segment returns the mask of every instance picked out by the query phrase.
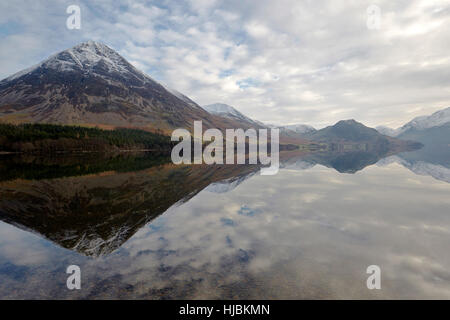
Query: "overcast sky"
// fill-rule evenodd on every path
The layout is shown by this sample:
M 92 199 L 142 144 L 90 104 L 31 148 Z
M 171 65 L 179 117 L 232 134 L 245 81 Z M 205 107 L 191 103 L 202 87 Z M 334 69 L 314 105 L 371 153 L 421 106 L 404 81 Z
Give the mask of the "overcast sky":
M 187 95 L 201 105 L 222 102 L 232 105 L 245 114 L 260 121 L 283 124 L 306 123 L 320 128 L 340 120 L 353 118 L 370 126 L 384 125 L 398 127 L 416 116 L 429 114 L 450 105 L 450 0 L 350 1 L 246 0 L 132 1 L 0 1 L 0 79 L 37 63 L 52 54 L 89 39 L 100 41 L 115 49 L 133 64 L 154 78 Z M 81 7 L 81 30 L 69 30 L 66 26 L 66 8 L 73 3 Z M 374 28 L 366 9 L 374 3 L 381 11 L 379 28 Z

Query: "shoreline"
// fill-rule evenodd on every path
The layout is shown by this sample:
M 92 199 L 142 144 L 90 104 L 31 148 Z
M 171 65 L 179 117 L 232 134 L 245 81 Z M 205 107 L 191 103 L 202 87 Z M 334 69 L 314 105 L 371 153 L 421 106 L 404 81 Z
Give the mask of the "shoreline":
M 72 154 L 76 154 L 97 153 L 121 153 L 142 152 L 161 152 L 161 150 L 155 149 L 126 149 L 122 150 L 118 150 L 96 151 L 58 151 L 50 153 L 46 153 L 46 155 L 51 155 Z M 0 155 L 9 155 L 13 154 L 20 155 L 26 154 L 27 155 L 43 155 L 43 153 L 41 152 L 22 152 L 4 151 L 0 151 Z

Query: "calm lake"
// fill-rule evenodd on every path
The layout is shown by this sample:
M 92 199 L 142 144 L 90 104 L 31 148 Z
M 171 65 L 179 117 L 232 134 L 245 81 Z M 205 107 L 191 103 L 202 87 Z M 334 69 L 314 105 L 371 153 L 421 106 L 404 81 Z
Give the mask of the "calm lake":
M 103 299 L 108 298 L 189 299 L 367 299 L 427 298 L 450 299 L 450 170 L 447 162 L 420 161 L 413 152 L 383 157 L 361 153 L 347 154 L 288 154 L 282 158 L 282 167 L 276 176 L 261 176 L 257 166 L 175 166 L 165 159 L 151 155 L 124 155 L 116 157 L 87 156 L 80 158 L 61 157 L 49 159 L 3 156 L 0 161 L 0 298 Z M 70 264 L 81 267 L 81 290 L 68 290 L 66 269 Z M 368 290 L 366 268 L 374 264 L 381 268 L 381 290 Z

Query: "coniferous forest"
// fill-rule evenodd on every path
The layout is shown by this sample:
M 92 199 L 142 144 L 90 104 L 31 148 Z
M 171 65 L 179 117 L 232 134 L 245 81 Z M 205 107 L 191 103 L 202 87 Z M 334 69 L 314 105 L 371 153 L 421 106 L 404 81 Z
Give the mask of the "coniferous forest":
M 49 124 L 22 124 L 18 125 L 10 124 L 0 124 L 0 152 L 44 153 L 77 152 L 108 151 L 131 150 L 153 150 L 161 152 L 170 152 L 172 145 L 169 137 L 158 133 L 154 133 L 136 129 L 120 128 L 112 130 L 105 130 L 97 128 Z

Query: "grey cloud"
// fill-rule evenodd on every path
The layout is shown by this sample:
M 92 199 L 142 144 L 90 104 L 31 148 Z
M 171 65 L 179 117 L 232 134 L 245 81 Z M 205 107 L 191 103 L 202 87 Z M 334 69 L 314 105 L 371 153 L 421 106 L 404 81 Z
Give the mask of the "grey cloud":
M 80 1 L 82 9 L 82 30 L 71 32 L 65 28 L 65 4 L 56 1 L 43 3 L 21 1 L 1 4 L 0 23 L 15 23 L 19 25 L 16 33 L 3 36 L 1 56 L 2 65 L 0 77 L 5 77 L 44 58 L 48 55 L 87 39 L 100 40 L 112 46 L 137 66 L 155 78 L 184 93 L 202 105 L 222 101 L 235 106 L 244 113 L 258 120 L 282 123 L 304 122 L 320 128 L 345 118 L 354 118 L 373 126 L 384 124 L 396 127 L 416 116 L 426 114 L 448 106 L 450 86 L 449 31 L 449 4 L 445 0 L 377 1 L 382 13 L 381 30 L 370 30 L 366 27 L 367 9 L 371 1 L 338 2 L 334 1 L 202 1 L 124 1 L 117 2 L 103 1 L 93 3 Z M 239 87 L 239 83 L 251 78 L 254 85 Z

